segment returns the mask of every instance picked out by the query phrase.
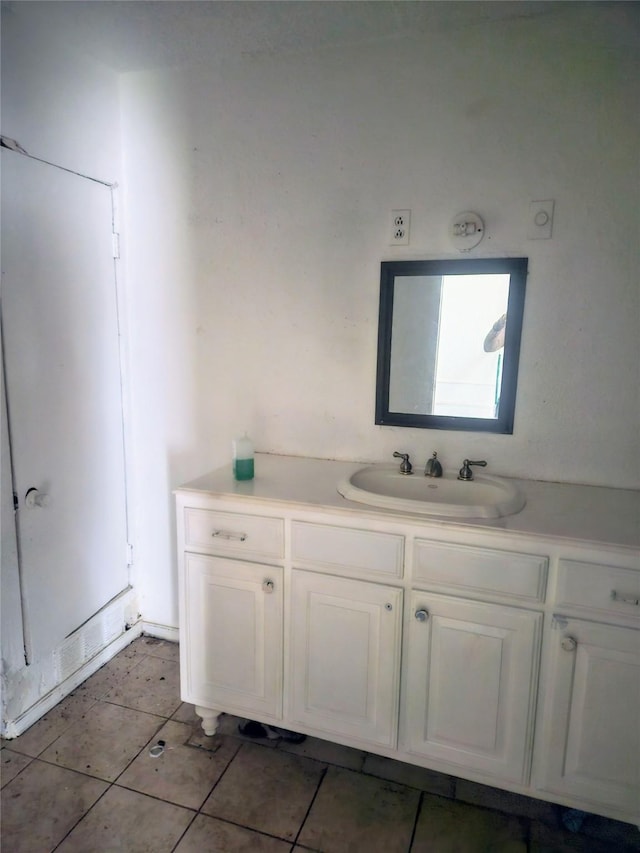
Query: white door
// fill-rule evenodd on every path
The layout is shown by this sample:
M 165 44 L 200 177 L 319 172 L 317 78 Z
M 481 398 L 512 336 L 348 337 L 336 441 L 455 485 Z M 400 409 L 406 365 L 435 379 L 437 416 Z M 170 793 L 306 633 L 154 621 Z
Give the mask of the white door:
M 277 720 L 281 717 L 283 604 L 282 568 L 187 553 L 184 559 L 183 591 L 184 613 L 181 623 L 181 676 L 182 698 L 204 708 L 235 713 L 245 716 L 255 715 L 265 721 L 269 718 Z
M 567 620 L 563 630 L 551 632 L 551 670 L 549 674 L 550 692 L 544 730 L 542 788 L 546 791 L 578 797 L 586 803 L 606 804 L 620 809 L 636 821 L 640 819 L 640 631 L 578 620 Z
M 339 734 L 392 747 L 396 744 L 401 626 L 402 622 L 402 590 L 378 584 L 294 570 L 292 586 L 291 664 L 292 678 L 292 720 L 330 734 Z
M 406 691 L 406 749 L 411 753 L 444 762 L 455 772 L 456 768 L 478 771 L 489 776 L 516 782 L 525 782 L 531 749 L 534 680 L 536 676 L 541 614 L 506 606 L 447 598 L 414 591 L 408 631 L 408 673 Z
M 12 463 L 17 504 L 17 521 L 26 649 L 31 659 L 41 659 L 128 585 L 126 502 L 119 333 L 112 237 L 112 200 L 110 187 L 3 149 L 2 156 L 2 315 L 6 382 Z

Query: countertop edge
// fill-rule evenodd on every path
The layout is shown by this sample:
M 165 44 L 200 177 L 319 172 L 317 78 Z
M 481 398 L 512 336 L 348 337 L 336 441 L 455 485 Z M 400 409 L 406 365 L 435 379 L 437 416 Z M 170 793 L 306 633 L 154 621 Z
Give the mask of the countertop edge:
M 257 507 L 276 504 L 290 510 L 301 509 L 332 513 L 375 521 L 385 519 L 393 523 L 421 524 L 431 529 L 456 531 L 512 534 L 561 543 L 565 546 L 594 546 L 620 549 L 621 553 L 640 552 L 640 491 L 605 487 L 558 483 L 503 477 L 523 490 L 527 501 L 520 513 L 496 519 L 464 519 L 441 516 L 429 516 L 368 505 L 347 500 L 336 491 L 340 479 L 363 467 L 363 463 L 326 460 L 270 454 L 256 454 L 256 477 L 250 481 L 235 481 L 230 464 L 176 487 L 174 494 L 191 492 Z

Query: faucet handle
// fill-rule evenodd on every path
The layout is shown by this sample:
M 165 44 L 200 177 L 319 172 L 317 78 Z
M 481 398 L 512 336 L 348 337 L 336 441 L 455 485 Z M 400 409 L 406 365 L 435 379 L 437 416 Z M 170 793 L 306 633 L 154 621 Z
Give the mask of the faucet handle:
M 468 459 L 464 459 L 462 467 L 459 472 L 458 479 L 468 481 L 473 480 L 473 473 L 470 466 L 486 467 L 488 463 L 484 460 L 473 461 Z
M 397 452 L 393 453 L 394 458 L 400 458 L 403 460 L 400 466 L 400 474 L 412 474 L 412 466 L 409 460 L 409 454 Z

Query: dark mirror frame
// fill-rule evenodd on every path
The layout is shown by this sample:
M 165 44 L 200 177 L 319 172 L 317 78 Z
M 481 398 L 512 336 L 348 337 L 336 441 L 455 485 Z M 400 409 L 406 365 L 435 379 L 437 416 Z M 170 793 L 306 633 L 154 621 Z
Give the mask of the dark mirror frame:
M 385 261 L 381 263 L 375 423 L 379 425 L 509 434 L 513 433 L 520 346 L 528 265 L 528 258 L 484 258 L 478 259 L 425 260 L 421 261 Z M 395 277 L 422 276 L 500 274 L 510 274 L 510 281 L 507 312 L 508 320 L 506 327 L 499 412 L 498 417 L 490 419 L 408 413 L 389 411 L 389 390 Z M 460 329 L 464 333 L 466 319 L 461 316 Z

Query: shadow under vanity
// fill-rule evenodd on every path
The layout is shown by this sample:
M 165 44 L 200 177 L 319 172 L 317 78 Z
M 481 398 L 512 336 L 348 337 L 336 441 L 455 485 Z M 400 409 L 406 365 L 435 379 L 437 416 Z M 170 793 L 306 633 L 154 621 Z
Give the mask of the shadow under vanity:
M 182 700 L 195 704 L 206 734 L 214 734 L 219 713 L 232 713 L 482 783 L 632 823 L 640 822 L 639 754 L 640 748 L 640 587 L 639 494 L 625 490 L 519 481 L 527 502 L 521 512 L 499 519 L 429 518 L 346 501 L 335 487 L 358 468 L 357 464 L 257 454 L 255 480 L 236 483 L 229 465 L 177 490 Z

